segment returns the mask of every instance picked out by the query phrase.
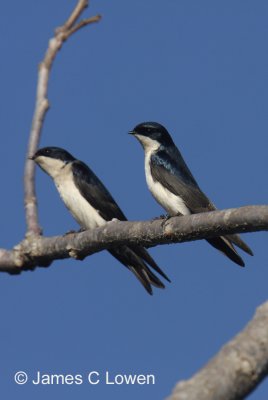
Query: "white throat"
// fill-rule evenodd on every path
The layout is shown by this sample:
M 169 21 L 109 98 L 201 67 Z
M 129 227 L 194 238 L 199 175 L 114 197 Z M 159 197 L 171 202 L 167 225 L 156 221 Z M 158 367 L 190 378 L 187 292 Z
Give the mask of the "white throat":
M 137 134 L 135 134 L 135 137 L 139 140 L 143 147 L 146 155 L 149 152 L 151 154 L 159 149 L 160 145 L 161 144 L 157 141 L 145 136 Z
M 92 229 L 100 226 L 106 223 L 99 213 L 81 194 L 75 184 L 72 169 L 72 162 L 64 163 L 63 161 L 43 156 L 39 156 L 36 161 L 47 174 L 51 176 L 64 203 L 80 226 L 87 229 Z
M 146 181 L 149 189 L 153 196 L 156 200 L 169 214 L 169 215 L 174 216 L 178 214 L 187 215 L 192 214 L 188 208 L 181 197 L 176 195 L 171 192 L 158 182 L 153 179 L 151 171 L 150 162 L 151 156 L 160 148 L 160 143 L 157 141 L 141 135 L 135 135 L 144 147 L 145 155 L 145 171 Z
M 48 157 L 44 156 L 40 156 L 35 159 L 35 160 L 42 169 L 49 175 L 54 179 L 60 174 L 62 173 L 63 168 L 65 168 L 68 164 L 65 163 L 61 160 Z

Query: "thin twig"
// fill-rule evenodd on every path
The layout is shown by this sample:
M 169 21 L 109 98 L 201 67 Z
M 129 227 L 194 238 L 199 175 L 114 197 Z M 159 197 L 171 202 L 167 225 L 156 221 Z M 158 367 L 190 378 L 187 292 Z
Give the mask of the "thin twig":
M 65 40 L 70 36 L 82 28 L 88 25 L 89 24 L 97 22 L 101 19 L 101 16 L 99 15 L 97 15 L 90 18 L 86 19 L 85 19 L 81 21 L 74 26 L 68 31 L 66 33 L 64 38 Z
M 85 26 L 100 20 L 100 16 L 98 15 L 84 20 L 75 24 L 82 13 L 88 5 L 88 0 L 79 0 L 75 8 L 72 12 L 70 16 L 64 24 L 56 30 L 54 37 L 50 41 L 44 58 L 39 67 L 36 101 L 32 124 L 29 140 L 25 164 L 24 180 L 25 196 L 25 207 L 27 230 L 26 236 L 37 235 L 41 235 L 41 230 L 38 221 L 37 202 L 34 183 L 35 177 L 35 163 L 28 158 L 36 152 L 38 147 L 42 130 L 44 119 L 49 108 L 49 103 L 47 95 L 49 78 L 52 65 L 55 58 L 63 43 L 74 33 Z
M 88 6 L 89 5 L 89 1 L 87 0 L 79 0 L 75 8 L 69 18 L 65 23 L 62 28 L 64 28 L 65 31 L 67 31 L 72 28 L 80 16 L 83 12 Z

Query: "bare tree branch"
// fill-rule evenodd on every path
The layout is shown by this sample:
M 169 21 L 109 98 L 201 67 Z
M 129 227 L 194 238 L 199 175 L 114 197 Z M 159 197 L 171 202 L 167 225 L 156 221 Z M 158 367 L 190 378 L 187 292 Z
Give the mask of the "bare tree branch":
M 54 59 L 65 41 L 72 35 L 83 27 L 100 20 L 99 15 L 77 22 L 88 5 L 88 0 L 78 0 L 74 9 L 64 24 L 55 30 L 54 36 L 49 42 L 47 50 L 39 68 L 35 108 L 26 157 L 24 178 L 25 194 L 25 206 L 27 229 L 26 238 L 11 250 L 0 249 L 0 271 L 14 274 L 38 267 L 48 267 L 54 260 L 68 258 L 83 259 L 90 254 L 122 244 L 140 244 L 146 247 L 154 246 L 160 244 L 176 243 L 213 237 L 227 234 L 268 230 L 268 206 L 250 206 L 233 209 L 173 218 L 142 222 L 114 221 L 94 230 L 54 237 L 42 237 L 38 221 L 37 206 L 34 183 L 35 173 L 35 164 L 28 159 L 38 149 L 42 127 L 49 105 L 47 94 L 50 74 Z M 216 357 L 191 379 L 178 384 L 169 400 L 189 400 L 193 399 L 204 400 L 227 400 L 242 399 L 253 390 L 268 372 L 268 301 L 257 310 L 256 315 L 243 332 L 223 348 Z
M 27 228 L 27 236 L 42 234 L 38 221 L 37 202 L 34 183 L 35 173 L 35 163 L 28 158 L 35 153 L 38 147 L 44 119 L 49 106 L 49 102 L 47 96 L 49 76 L 53 62 L 64 41 L 68 39 L 71 35 L 86 25 L 100 21 L 100 15 L 86 19 L 76 24 L 76 22 L 88 5 L 88 0 L 79 0 L 75 8 L 66 22 L 60 27 L 56 29 L 54 37 L 50 41 L 44 58 L 39 67 L 36 100 L 35 108 L 29 140 L 25 164 L 24 180 L 25 196 L 25 208 Z
M 100 19 L 101 18 L 100 15 L 96 15 L 96 16 L 86 19 L 83 20 L 78 23 L 74 26 L 68 31 L 65 32 L 64 36 L 64 40 L 65 40 L 70 36 L 79 30 L 83 27 L 84 27 L 91 23 L 98 22 Z
M 247 325 L 245 329 L 221 349 L 219 353 L 205 366 L 195 375 L 190 379 L 186 381 L 182 381 L 177 384 L 172 395 L 166 400 L 235 400 L 244 399 L 249 393 L 253 391 L 256 387 L 266 376 L 268 372 L 268 302 L 266 302 L 258 308 L 252 321 Z
M 72 28 L 83 12 L 88 6 L 89 2 L 88 0 L 79 0 L 75 8 L 72 13 L 68 19 L 62 27 L 64 31 L 67 31 Z
M 48 266 L 53 260 L 71 257 L 78 259 L 82 259 L 93 253 L 116 246 L 129 243 L 138 244 L 149 247 L 161 244 L 178 243 L 240 232 L 250 232 L 264 230 L 268 230 L 268 206 L 248 206 L 240 208 L 203 213 L 180 217 L 173 217 L 167 220 L 163 219 L 141 222 L 119 221 L 111 221 L 101 227 L 83 232 L 54 237 L 28 237 L 9 252 L 0 248 L 0 270 L 12 273 L 33 268 L 37 266 Z

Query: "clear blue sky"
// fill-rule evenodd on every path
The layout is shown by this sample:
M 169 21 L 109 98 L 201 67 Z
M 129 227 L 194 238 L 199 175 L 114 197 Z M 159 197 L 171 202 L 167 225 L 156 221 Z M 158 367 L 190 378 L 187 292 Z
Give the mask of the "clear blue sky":
M 87 15 L 102 13 L 103 21 L 79 32 L 64 45 L 55 62 L 49 86 L 50 110 L 45 121 L 41 144 L 61 146 L 89 164 L 106 185 L 131 220 L 147 220 L 164 213 L 147 190 L 144 175 L 143 152 L 139 144 L 126 133 L 140 121 L 153 120 L 160 122 L 168 128 L 201 187 L 219 208 L 267 203 L 268 93 L 267 75 L 268 1 L 182 1 L 139 0 L 135 2 L 120 0 L 114 2 L 93 0 Z M 16 276 L 1 274 L 0 393 L 13 399 L 90 399 L 162 399 L 170 393 L 176 381 L 190 377 L 248 322 L 257 306 L 268 298 L 268 274 L 267 233 L 252 233 L 243 236 L 255 253 L 254 257 L 245 255 L 246 269 L 241 269 L 208 245 L 205 241 L 157 247 L 150 252 L 173 281 L 164 291 L 156 290 L 151 298 L 130 273 L 106 252 L 94 255 L 82 262 L 67 260 L 55 262 L 49 269 L 39 269 Z M 0 102 L 1 156 L 1 247 L 10 248 L 23 238 L 25 230 L 23 202 L 23 166 L 34 105 L 38 64 L 42 58 L 53 29 L 63 23 L 76 1 L 15 1 L 2 3 L 0 18 L 1 80 Z M 81 374 L 85 376 L 90 371 L 117 373 L 155 373 L 156 384 L 148 386 L 107 386 L 102 382 L 98 385 L 33 386 L 30 382 L 20 387 L 13 382 L 13 374 L 20 369 L 27 372 L 31 380 L 37 372 Z M 51 180 L 39 170 L 37 180 L 40 221 L 46 235 L 60 234 L 78 227 L 61 202 Z M 267 381 L 249 399 L 260 400 L 268 397 Z

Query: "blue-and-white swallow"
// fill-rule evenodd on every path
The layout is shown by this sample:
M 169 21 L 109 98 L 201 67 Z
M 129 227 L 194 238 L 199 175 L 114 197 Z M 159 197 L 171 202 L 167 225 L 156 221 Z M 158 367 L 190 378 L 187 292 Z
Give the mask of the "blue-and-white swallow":
M 62 200 L 74 218 L 83 229 L 93 229 L 101 226 L 115 218 L 122 221 L 127 221 L 125 216 L 107 189 L 90 168 L 84 163 L 76 159 L 68 152 L 62 148 L 54 147 L 46 147 L 38 150 L 32 158 L 53 180 Z M 150 267 L 168 281 L 170 281 L 166 274 L 161 270 L 144 247 L 137 245 L 123 245 L 109 250 L 110 253 L 133 273 L 140 281 L 148 293 L 152 294 L 152 285 L 159 288 L 165 287 L 158 277 L 151 271 Z
M 187 215 L 217 210 L 215 206 L 201 190 L 168 132 L 161 124 L 154 122 L 146 122 L 138 125 L 129 133 L 134 135 L 142 145 L 145 153 L 145 174 L 148 187 L 156 201 L 165 209 L 170 216 L 183 215 Z M 238 235 L 225 235 L 218 237 L 206 239 L 211 245 L 222 252 L 233 261 L 239 265 L 244 266 L 244 262 L 232 244 L 237 246 L 249 254 L 253 255 L 252 251 L 241 239 Z

